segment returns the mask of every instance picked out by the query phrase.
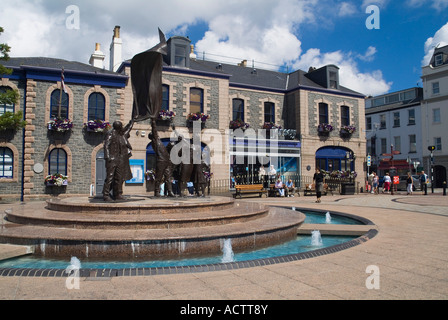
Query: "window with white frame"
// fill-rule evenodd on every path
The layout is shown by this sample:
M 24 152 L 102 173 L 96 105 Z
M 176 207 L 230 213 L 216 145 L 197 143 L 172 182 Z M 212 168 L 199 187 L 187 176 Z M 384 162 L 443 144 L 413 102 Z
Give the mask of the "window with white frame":
M 384 114 L 380 115 L 380 129 L 386 129 L 386 116 L 387 115 Z
M 435 150 L 440 151 L 442 150 L 442 138 L 440 137 L 436 137 L 435 139 L 434 137 L 434 142 Z
M 409 109 L 408 112 L 408 125 L 414 125 L 416 124 L 415 119 L 415 109 Z
M 432 93 L 435 94 L 439 94 L 440 92 L 440 87 L 439 82 L 433 82 L 432 85 Z
M 399 136 L 395 136 L 394 139 L 394 150 L 396 151 L 400 151 L 401 153 L 401 137 Z
M 393 115 L 394 127 L 400 127 L 400 112 L 394 112 Z
M 440 111 L 441 112 L 439 108 L 435 109 L 433 109 L 433 123 L 440 123 L 441 121 L 441 115 Z
M 416 139 L 416 135 L 409 135 L 409 153 L 415 153 L 417 152 Z
M 436 67 L 442 65 L 443 63 L 443 54 L 437 54 L 435 57 L 435 65 Z

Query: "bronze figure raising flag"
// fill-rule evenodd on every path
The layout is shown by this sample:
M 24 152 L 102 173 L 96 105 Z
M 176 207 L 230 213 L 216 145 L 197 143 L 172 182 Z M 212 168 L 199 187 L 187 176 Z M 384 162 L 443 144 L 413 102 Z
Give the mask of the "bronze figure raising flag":
M 131 76 L 134 100 L 132 117 L 134 121 L 139 122 L 150 118 L 154 120 L 158 118 L 162 103 L 162 67 L 163 59 L 162 55 L 166 55 L 167 42 L 163 33 L 159 28 L 160 43 L 154 47 L 133 57 L 131 64 Z

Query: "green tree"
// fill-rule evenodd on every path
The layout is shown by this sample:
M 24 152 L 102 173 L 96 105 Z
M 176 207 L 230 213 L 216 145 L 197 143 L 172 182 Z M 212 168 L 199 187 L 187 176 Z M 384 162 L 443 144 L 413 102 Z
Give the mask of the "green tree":
M 26 125 L 26 122 L 22 120 L 23 113 L 20 111 L 14 114 L 7 112 L 0 116 L 0 130 L 9 129 L 17 129 L 22 127 Z M 11 48 L 6 43 L 2 43 L 0 46 L 0 77 L 4 75 L 8 75 L 12 73 L 12 69 L 6 68 L 1 62 L 9 60 L 9 53 Z M 0 105 L 7 104 L 14 104 L 18 102 L 19 96 L 19 92 L 16 90 L 7 90 L 4 92 L 0 92 Z M 0 35 L 4 32 L 4 28 L 0 27 Z

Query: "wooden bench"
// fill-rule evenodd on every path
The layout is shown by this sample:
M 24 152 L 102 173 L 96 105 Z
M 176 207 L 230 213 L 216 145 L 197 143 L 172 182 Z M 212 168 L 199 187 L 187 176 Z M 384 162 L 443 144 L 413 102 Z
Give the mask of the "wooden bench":
M 305 187 L 304 192 L 304 196 L 309 195 L 317 194 L 316 193 L 315 185 L 314 183 L 312 184 L 306 184 Z M 328 184 L 324 184 L 323 186 L 323 190 L 322 195 L 326 195 L 329 189 Z
M 260 196 L 261 198 L 264 193 L 267 197 L 267 191 L 264 189 L 262 184 L 255 184 L 251 185 L 235 185 L 235 192 L 233 196 L 235 199 L 238 195 L 241 199 L 243 194 L 259 194 L 259 198 Z

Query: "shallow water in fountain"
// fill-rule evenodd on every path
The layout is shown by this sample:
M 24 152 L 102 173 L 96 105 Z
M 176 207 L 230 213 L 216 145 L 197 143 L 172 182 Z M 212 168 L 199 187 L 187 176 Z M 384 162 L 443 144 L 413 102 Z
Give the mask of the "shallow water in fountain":
M 262 249 L 249 252 L 234 253 L 233 261 L 245 261 L 269 258 L 287 255 L 300 253 L 343 243 L 351 240 L 357 237 L 345 236 L 322 236 L 322 245 L 317 248 L 311 244 L 311 236 L 304 236 L 300 235 L 294 240 L 278 245 Z M 82 268 L 90 268 L 94 269 L 103 268 L 113 269 L 132 268 L 145 268 L 198 265 L 222 263 L 223 255 L 213 257 L 192 259 L 153 261 L 92 261 L 85 259 L 80 261 Z M 7 260 L 0 262 L 0 268 L 32 268 L 55 269 L 65 269 L 70 263 L 70 259 L 64 260 L 48 259 L 30 256 Z

